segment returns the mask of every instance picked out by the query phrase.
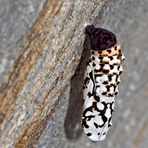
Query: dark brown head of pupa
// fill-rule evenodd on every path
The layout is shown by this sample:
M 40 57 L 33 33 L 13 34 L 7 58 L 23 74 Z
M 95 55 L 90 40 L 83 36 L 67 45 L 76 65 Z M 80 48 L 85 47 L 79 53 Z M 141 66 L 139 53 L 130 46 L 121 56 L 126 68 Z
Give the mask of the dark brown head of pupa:
M 86 27 L 85 30 L 85 34 L 86 32 L 89 36 L 91 41 L 91 49 L 93 50 L 100 51 L 98 50 L 103 50 L 113 47 L 117 42 L 115 34 L 105 29 L 99 28 L 95 28 L 94 25 L 90 25 Z

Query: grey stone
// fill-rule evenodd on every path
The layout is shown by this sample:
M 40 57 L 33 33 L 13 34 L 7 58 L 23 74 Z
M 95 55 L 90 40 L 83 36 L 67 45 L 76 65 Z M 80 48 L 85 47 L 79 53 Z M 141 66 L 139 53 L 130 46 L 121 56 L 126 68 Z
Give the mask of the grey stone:
M 49 38 L 47 44 L 43 45 L 44 50 L 29 73 L 22 91 L 20 92 L 14 108 L 6 119 L 0 114 L 0 119 L 4 118 L 3 125 L 0 132 L 0 147 L 14 147 L 24 131 L 33 120 L 38 119 L 38 114 L 35 112 L 40 104 L 43 93 L 49 91 L 49 95 L 44 102 L 44 110 L 41 114 L 40 120 L 46 120 L 40 124 L 43 124 L 42 131 L 34 135 L 32 139 L 25 143 L 24 147 L 51 148 L 78 148 L 89 147 L 93 148 L 97 147 L 104 148 L 108 147 L 113 148 L 147 148 L 148 144 L 147 138 L 148 136 L 148 118 L 147 114 L 148 110 L 148 70 L 147 66 L 148 62 L 148 28 L 148 0 L 135 0 L 89 1 L 79 1 L 67 0 L 62 2 L 62 8 L 58 11 L 63 14 L 57 13 L 49 24 L 47 23 L 51 29 L 51 34 L 47 35 Z M 84 39 L 84 29 L 86 24 L 93 24 L 97 27 L 107 28 L 117 34 L 118 39 L 122 46 L 126 59 L 123 65 L 124 72 L 121 78 L 122 82 L 119 89 L 119 93 L 116 98 L 116 104 L 115 111 L 113 115 L 113 125 L 105 140 L 97 143 L 91 142 L 83 132 L 80 124 L 82 97 L 82 88 L 83 76 L 87 54 L 85 50 L 82 52 L 85 48 Z M 8 71 L 13 65 L 14 60 L 22 48 L 18 48 L 22 43 L 22 38 L 32 25 L 38 13 L 42 8 L 44 1 L 23 1 L 15 0 L 10 2 L 10 0 L 0 0 L 0 60 L 0 83 Z M 37 33 L 40 36 L 44 35 L 46 31 Z M 54 27 L 57 30 L 52 30 Z

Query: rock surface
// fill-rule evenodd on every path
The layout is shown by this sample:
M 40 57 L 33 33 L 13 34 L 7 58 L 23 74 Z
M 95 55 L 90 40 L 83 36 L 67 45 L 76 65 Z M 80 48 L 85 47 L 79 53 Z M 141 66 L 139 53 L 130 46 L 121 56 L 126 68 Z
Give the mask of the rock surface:
M 75 1 L 71 0 L 64 0 L 60 1 L 54 0 L 35 0 L 29 0 L 23 1 L 15 0 L 10 2 L 10 0 L 0 0 L 0 80 L 0 147 L 5 148 L 17 147 L 58 148 L 81 148 L 86 147 L 97 148 L 147 148 L 148 143 L 147 139 L 148 135 L 148 118 L 147 114 L 148 110 L 148 70 L 147 66 L 148 60 L 148 47 L 147 43 L 148 29 L 147 31 L 148 21 L 148 0 L 116 0 L 108 1 L 94 0 L 90 1 L 80 0 Z M 87 24 L 93 24 L 97 27 L 102 27 L 110 30 L 115 33 L 123 48 L 126 59 L 124 63 L 124 72 L 121 79 L 122 80 L 116 100 L 116 110 L 113 115 L 113 126 L 109 132 L 105 141 L 97 143 L 92 142 L 84 135 L 80 124 L 82 97 L 82 89 L 83 75 L 88 54 L 89 41 L 85 38 L 84 29 Z

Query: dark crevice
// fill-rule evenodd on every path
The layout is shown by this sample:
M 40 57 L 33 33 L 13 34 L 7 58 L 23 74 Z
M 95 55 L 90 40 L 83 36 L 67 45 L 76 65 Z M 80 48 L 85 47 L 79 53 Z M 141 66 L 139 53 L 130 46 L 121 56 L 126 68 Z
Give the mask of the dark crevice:
M 75 140 L 79 138 L 80 137 L 82 133 L 81 118 L 82 113 L 83 97 L 83 92 L 84 74 L 86 66 L 86 64 L 88 60 L 90 53 L 90 43 L 88 35 L 86 35 L 85 40 L 83 46 L 83 51 L 81 57 L 80 62 L 75 72 L 75 73 L 71 79 L 70 88 L 70 95 L 69 100 L 68 107 L 64 123 L 65 134 L 67 138 L 67 139 L 71 140 Z

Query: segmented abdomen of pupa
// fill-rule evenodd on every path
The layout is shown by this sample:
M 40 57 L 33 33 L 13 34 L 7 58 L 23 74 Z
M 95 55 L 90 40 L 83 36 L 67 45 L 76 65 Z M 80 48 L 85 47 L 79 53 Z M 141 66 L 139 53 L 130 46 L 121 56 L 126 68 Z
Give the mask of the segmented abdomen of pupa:
M 86 32 L 89 36 L 91 41 L 91 55 L 87 63 L 84 80 L 84 85 L 83 98 L 84 100 L 82 118 L 82 124 L 84 131 L 89 138 L 93 141 L 100 141 L 105 139 L 107 132 L 112 124 L 112 114 L 114 110 L 115 100 L 115 98 L 118 92 L 118 86 L 120 82 L 120 76 L 123 71 L 122 65 L 122 62 L 125 58 L 122 52 L 122 50 L 119 44 L 116 39 L 116 36 L 111 32 L 107 30 L 99 28 L 95 28 L 92 24 L 91 26 L 86 27 Z

